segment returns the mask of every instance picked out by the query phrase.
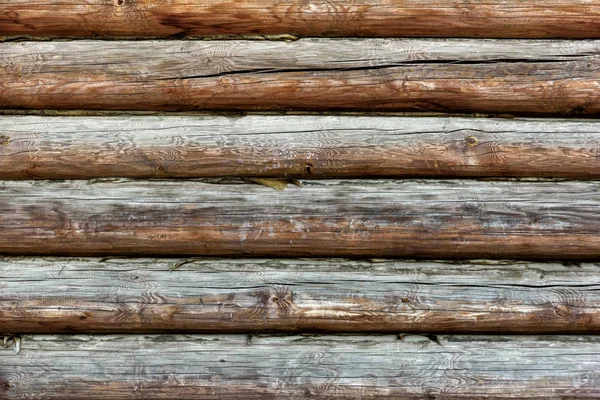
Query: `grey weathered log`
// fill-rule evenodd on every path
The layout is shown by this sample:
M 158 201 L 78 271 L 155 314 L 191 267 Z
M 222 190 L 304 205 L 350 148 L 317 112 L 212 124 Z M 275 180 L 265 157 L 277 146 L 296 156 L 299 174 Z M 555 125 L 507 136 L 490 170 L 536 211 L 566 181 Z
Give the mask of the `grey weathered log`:
M 600 259 L 600 182 L 425 181 L 353 180 L 304 181 L 302 187 L 291 185 L 279 193 L 265 186 L 224 181 L 220 184 L 192 181 L 0 181 L 0 253 L 15 255 L 150 255 L 275 256 L 291 257 L 300 256 L 460 258 L 567 259 Z
M 220 399 L 431 399 L 596 399 L 600 397 L 600 338 L 593 336 L 327 336 L 320 337 L 302 336 L 280 337 L 235 335 L 213 336 L 185 335 L 151 336 L 120 335 L 116 336 L 25 336 L 21 338 L 19 354 L 9 348 L 0 351 L 0 395 L 7 400 L 29 398 L 60 399 Z
M 476 40 L 363 39 L 359 40 L 305 39 L 293 42 L 225 41 L 93 41 L 0 43 L 0 107 L 35 109 L 156 110 L 361 110 L 513 113 L 549 115 L 598 115 L 600 111 L 600 41 Z
M 320 260 L 224 259 L 126 259 L 14 258 L 0 258 L 0 327 L 7 332 L 83 332 L 116 333 L 149 332 L 183 332 L 242 333 L 272 330 L 290 332 L 324 331 L 333 332 L 426 332 L 555 333 L 600 333 L 600 264 L 543 264 L 496 262 L 443 263 L 437 262 Z
M 0 179 L 84 179 L 100 177 L 163 178 L 171 177 L 184 178 L 230 176 L 247 176 L 313 178 L 384 176 L 389 177 L 507 176 L 527 177 L 600 178 L 600 122 L 592 120 L 481 119 L 477 118 L 430 118 L 286 115 L 282 116 L 196 116 L 192 117 L 162 116 L 58 117 L 30 116 L 0 116 Z

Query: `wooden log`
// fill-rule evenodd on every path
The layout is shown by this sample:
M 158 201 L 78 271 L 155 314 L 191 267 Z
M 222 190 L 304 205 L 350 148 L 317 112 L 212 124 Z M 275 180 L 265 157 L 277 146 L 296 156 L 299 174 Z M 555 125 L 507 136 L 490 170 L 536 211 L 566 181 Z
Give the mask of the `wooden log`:
M 117 336 L 25 336 L 20 339 L 20 354 L 8 349 L 2 350 L 0 395 L 6 400 L 27 398 L 64 399 L 213 399 L 419 399 L 436 398 L 448 400 L 459 399 L 597 399 L 600 395 L 600 338 L 593 336 L 351 336 L 302 336 L 280 337 L 235 335 L 209 336 L 192 335 L 146 336 L 121 335 Z
M 286 177 L 303 178 L 392 177 L 525 177 L 600 178 L 600 123 L 593 121 L 479 119 L 471 118 L 425 118 L 330 116 L 287 116 L 230 117 L 218 116 L 190 117 L 119 116 L 111 117 L 45 117 L 33 116 L 1 117 L 0 179 L 87 179 L 101 177 L 159 178 L 184 178 L 234 176 Z
M 291 186 L 280 192 L 261 185 L 239 184 L 217 184 L 189 181 L 126 181 L 121 182 L 73 181 L 0 181 L 0 253 L 16 255 L 173 255 L 264 256 L 302 257 L 307 256 L 546 259 L 598 259 L 600 255 L 600 182 L 546 182 L 538 183 L 459 181 L 366 181 L 305 181 L 302 187 Z
M 224 35 L 274 35 L 289 34 L 303 36 L 354 36 L 473 37 L 524 38 L 600 38 L 600 3 L 596 0 L 495 0 L 483 2 L 464 0 L 363 0 L 359 2 L 347 0 L 322 1 L 250 0 L 239 1 L 225 0 L 172 0 L 166 1 L 144 0 L 48 0 L 41 2 L 37 0 L 0 0 L 0 35 L 13 36 L 106 37 L 148 36 L 152 37 Z
M 0 107 L 37 109 L 154 110 L 359 110 L 509 113 L 551 115 L 600 115 L 600 41 L 539 41 L 376 39 L 352 40 L 305 39 L 293 42 L 227 41 L 133 41 L 118 42 L 96 41 L 7 43 L 0 45 Z
M 578 265 L 480 262 L 462 263 L 384 261 L 243 259 L 239 260 L 157 259 L 80 259 L 0 258 L 0 325 L 5 332 L 96 332 L 100 333 L 169 332 L 239 333 L 272 331 L 293 332 L 391 332 L 556 333 L 600 333 L 600 264 L 582 264 Z

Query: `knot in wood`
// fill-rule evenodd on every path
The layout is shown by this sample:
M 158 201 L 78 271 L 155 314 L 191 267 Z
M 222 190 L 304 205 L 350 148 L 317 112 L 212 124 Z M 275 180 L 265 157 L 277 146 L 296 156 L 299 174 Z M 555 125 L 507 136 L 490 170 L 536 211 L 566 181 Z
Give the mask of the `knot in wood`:
M 7 379 L 3 378 L 0 377 L 0 389 L 3 389 L 4 391 L 8 391 L 12 386 L 10 382 Z
M 572 315 L 572 311 L 569 306 L 563 305 L 557 305 L 555 308 L 555 312 L 558 316 L 565 317 L 571 317 Z
M 477 137 L 473 136 L 468 136 L 466 139 L 466 144 L 470 147 L 474 147 L 478 145 L 479 141 Z

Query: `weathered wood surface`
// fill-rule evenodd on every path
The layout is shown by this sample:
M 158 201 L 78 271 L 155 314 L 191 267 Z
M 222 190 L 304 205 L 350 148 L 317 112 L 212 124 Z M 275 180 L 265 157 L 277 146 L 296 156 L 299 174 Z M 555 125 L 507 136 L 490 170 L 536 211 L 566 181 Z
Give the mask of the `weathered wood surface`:
M 247 176 L 313 178 L 372 177 L 447 177 L 451 176 L 488 177 L 498 176 L 513 177 L 600 178 L 600 123 L 596 121 L 478 119 L 472 118 L 422 118 L 335 116 L 285 116 L 229 117 L 218 116 L 186 117 L 123 116 L 107 117 L 48 117 L 32 116 L 0 117 L 0 179 L 85 179 L 101 177 L 160 178 L 174 177 L 181 178 L 232 176 Z
M 389 261 L 310 260 L 141 259 L 0 258 L 0 326 L 4 332 L 99 332 L 103 333 L 160 332 L 262 332 L 272 330 L 290 332 L 324 331 L 333 332 L 412 332 L 569 333 L 600 333 L 600 264 L 539 264 L 499 262 L 495 264 L 477 262 L 461 263 Z
M 327 1 L 319 0 L 243 0 L 171 0 L 167 1 L 145 0 L 0 0 L 0 36 L 53 36 L 66 37 L 147 36 L 151 37 L 225 35 L 254 35 L 346 36 L 481 37 L 526 38 L 600 38 L 600 2 L 596 0 L 494 0 L 485 2 L 466 0 L 364 0 L 360 1 L 340 0 Z
M 567 115 L 596 115 L 600 113 L 600 41 L 544 41 L 375 39 L 353 40 L 304 39 L 292 42 L 228 41 L 92 41 L 4 43 L 0 45 L 0 107 L 38 109 L 153 110 L 353 110 L 471 112 Z
M 110 182 L 84 181 L 0 181 L 0 253 L 18 255 L 36 254 L 47 255 L 151 255 L 312 256 L 458 258 L 569 259 L 598 259 L 600 255 L 600 182 L 545 182 L 541 183 L 468 181 L 305 181 L 303 188 L 292 185 L 280 192 L 264 186 L 251 184 L 222 184 L 167 180 Z
M 10 349 L 1 350 L 0 379 L 0 395 L 7 400 L 29 398 L 60 399 L 140 399 L 301 399 L 308 398 L 331 399 L 463 399 L 467 398 L 488 399 L 597 399 L 600 395 L 600 338 L 592 336 L 366 336 L 282 337 L 231 335 L 125 336 L 25 336 L 20 338 L 20 354 Z

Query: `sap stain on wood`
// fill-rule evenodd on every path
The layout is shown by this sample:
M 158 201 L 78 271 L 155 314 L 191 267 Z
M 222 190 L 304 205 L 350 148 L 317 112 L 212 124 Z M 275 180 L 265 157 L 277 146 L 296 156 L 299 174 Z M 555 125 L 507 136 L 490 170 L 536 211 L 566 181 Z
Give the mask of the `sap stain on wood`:
M 582 121 L 518 119 L 432 118 L 285 115 L 232 117 L 218 116 L 177 117 L 133 116 L 87 117 L 0 116 L 0 179 L 73 179 L 105 177 L 156 178 L 184 178 L 228 176 L 318 178 L 377 177 L 544 177 L 591 179 L 600 177 L 600 123 L 590 120 Z
M 438 112 L 476 112 L 557 115 L 597 115 L 600 111 L 600 81 L 598 77 L 600 41 L 544 41 L 376 39 L 351 40 L 305 39 L 292 42 L 220 41 L 145 41 L 114 42 L 98 41 L 6 43 L 0 46 L 0 106 L 5 108 L 123 110 L 363 110 Z
M 506 263 L 486 264 L 477 261 L 461 263 L 382 261 L 374 263 L 362 261 L 337 260 L 185 259 L 130 259 L 12 258 L 0 258 L 0 327 L 9 332 L 189 332 L 235 332 L 242 333 L 268 331 L 298 332 L 317 331 L 340 332 L 427 332 L 552 333 L 600 333 L 600 266 L 595 264 L 568 266 L 561 264 Z

